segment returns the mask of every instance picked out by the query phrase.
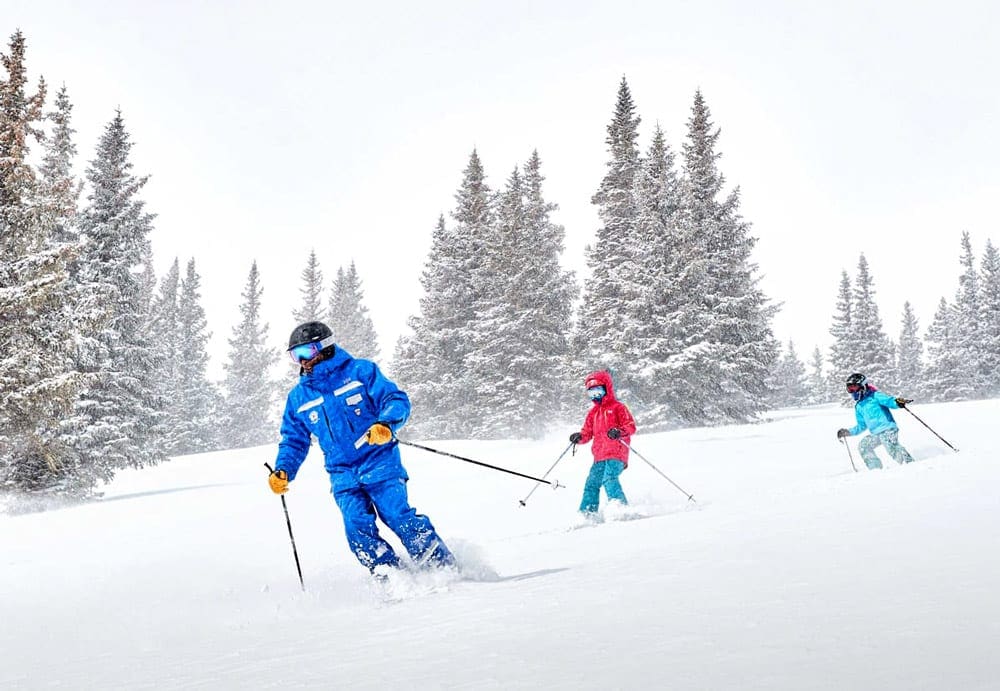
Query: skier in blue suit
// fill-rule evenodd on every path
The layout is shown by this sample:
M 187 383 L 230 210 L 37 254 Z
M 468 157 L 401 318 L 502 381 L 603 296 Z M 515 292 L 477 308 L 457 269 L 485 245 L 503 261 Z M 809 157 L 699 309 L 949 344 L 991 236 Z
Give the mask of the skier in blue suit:
M 335 344 L 333 332 L 322 322 L 308 322 L 297 327 L 290 336 L 288 354 L 301 369 L 299 383 L 289 392 L 281 426 L 281 441 L 269 484 L 274 493 L 284 494 L 308 454 L 312 437 L 316 438 L 325 458 L 325 468 L 330 477 L 332 493 L 343 517 L 348 543 L 359 562 L 375 574 L 384 574 L 386 567 L 399 567 L 400 560 L 390 545 L 378 534 L 376 516 L 398 536 L 415 565 L 453 566 L 455 559 L 429 520 L 409 505 L 406 484 L 408 476 L 402 464 L 395 434 L 411 414 L 408 396 L 381 373 L 375 362 L 355 358 Z
M 881 469 L 882 465 L 875 452 L 877 445 L 883 445 L 894 460 L 901 464 L 913 462 L 913 458 L 909 453 L 898 441 L 898 426 L 894 419 L 890 409 L 904 408 L 911 400 L 899 397 L 894 398 L 878 391 L 868 383 L 864 374 L 854 373 L 849 376 L 846 383 L 848 390 L 855 402 L 856 425 L 850 429 L 843 428 L 837 431 L 838 439 L 856 435 L 868 429 L 870 435 L 859 442 L 859 450 L 868 469 Z

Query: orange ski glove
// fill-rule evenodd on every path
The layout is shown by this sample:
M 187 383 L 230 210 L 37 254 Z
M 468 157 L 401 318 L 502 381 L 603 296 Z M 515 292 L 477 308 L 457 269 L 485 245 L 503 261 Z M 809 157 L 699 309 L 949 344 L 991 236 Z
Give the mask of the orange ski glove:
M 287 473 L 282 470 L 276 470 L 269 475 L 268 480 L 271 490 L 276 494 L 283 494 L 287 492 L 289 483 Z
M 377 422 L 368 429 L 367 436 L 369 445 L 382 445 L 387 443 L 392 440 L 393 435 L 391 429 L 383 423 Z

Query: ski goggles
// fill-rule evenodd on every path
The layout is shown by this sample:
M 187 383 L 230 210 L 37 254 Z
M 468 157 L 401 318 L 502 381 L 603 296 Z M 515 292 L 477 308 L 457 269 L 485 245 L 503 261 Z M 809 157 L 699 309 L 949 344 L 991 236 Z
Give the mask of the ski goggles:
M 298 364 L 302 361 L 307 361 L 313 359 L 319 353 L 322 348 L 319 342 L 313 342 L 299 345 L 292 348 L 287 351 L 290 358 L 293 363 Z
M 864 390 L 864 386 L 857 384 L 848 384 L 846 387 L 848 393 L 855 393 Z
M 303 361 L 307 361 L 311 360 L 319 354 L 322 350 L 335 344 L 333 335 L 319 341 L 301 344 L 289 349 L 287 352 L 291 360 L 294 364 L 298 365 Z
M 606 390 L 604 386 L 595 386 L 587 389 L 587 394 L 591 400 L 597 400 L 601 398 L 606 394 Z

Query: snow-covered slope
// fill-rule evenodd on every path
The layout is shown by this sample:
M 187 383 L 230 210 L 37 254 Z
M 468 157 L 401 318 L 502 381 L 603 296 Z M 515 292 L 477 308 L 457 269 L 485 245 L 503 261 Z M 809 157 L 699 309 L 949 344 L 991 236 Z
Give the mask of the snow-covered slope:
M 900 413 L 901 439 L 919 462 L 875 472 L 865 470 L 855 451 L 856 474 L 833 432 L 852 421 L 850 410 L 832 407 L 777 412 L 764 424 L 636 436 L 633 446 L 697 499 L 693 503 L 636 457 L 622 479 L 639 519 L 584 525 L 575 512 L 590 459 L 589 448 L 563 460 L 552 474 L 566 489 L 539 488 L 521 508 L 532 482 L 405 447 L 413 505 L 430 516 L 476 580 L 400 579 L 380 590 L 348 553 L 319 455 L 309 459 L 287 498 L 307 591 L 300 591 L 280 500 L 268 491 L 264 463 L 273 460 L 273 447 L 180 458 L 159 467 L 119 475 L 99 503 L 44 513 L 0 517 L 0 688 L 135 689 L 362 688 L 983 689 L 1000 687 L 1000 665 L 994 652 L 1000 637 L 1000 525 L 998 401 L 918 406 L 918 414 L 962 450 L 954 454 L 906 413 Z M 569 429 L 560 429 L 544 442 L 440 442 L 431 446 L 540 475 L 564 449 Z

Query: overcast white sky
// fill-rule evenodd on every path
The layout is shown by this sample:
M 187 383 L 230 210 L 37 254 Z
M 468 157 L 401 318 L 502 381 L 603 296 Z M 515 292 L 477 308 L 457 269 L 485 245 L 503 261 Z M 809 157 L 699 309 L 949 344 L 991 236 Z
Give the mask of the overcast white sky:
M 542 158 L 549 199 L 561 206 L 555 219 L 567 228 L 565 263 L 585 276 L 583 252 L 599 223 L 589 200 L 605 170 L 604 138 L 621 76 L 627 76 L 640 114 L 643 150 L 658 120 L 679 152 L 694 90 L 700 87 L 722 132 L 720 166 L 730 184 L 742 187 L 744 215 L 753 225 L 765 291 L 784 306 L 774 325 L 779 339 L 793 338 L 803 359 L 817 345 L 825 347 L 841 268 L 852 272 L 863 250 L 873 268 L 883 319 L 895 339 L 904 300 L 911 300 L 925 329 L 942 294 L 951 297 L 957 285 L 960 232 L 970 231 L 978 255 L 987 238 L 1000 245 L 995 202 L 1000 185 L 1000 55 L 995 2 L 585 2 L 379 2 L 168 2 L 0 0 L 3 43 L 19 27 L 27 37 L 30 74 L 67 87 L 73 102 L 81 173 L 104 127 L 119 106 L 133 139 L 136 171 L 153 176 L 142 195 L 158 218 L 152 241 L 160 276 L 175 258 L 197 260 L 217 354 L 212 368 L 220 368 L 251 262 L 257 259 L 263 280 L 265 311 L 276 344 L 285 340 L 308 251 L 315 248 L 326 277 L 355 259 L 386 358 L 418 302 L 420 275 L 438 214 L 449 211 L 470 151 L 477 147 L 494 189 L 537 147 Z

